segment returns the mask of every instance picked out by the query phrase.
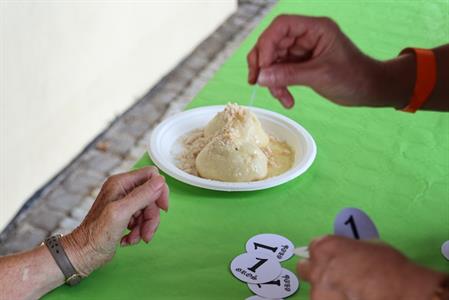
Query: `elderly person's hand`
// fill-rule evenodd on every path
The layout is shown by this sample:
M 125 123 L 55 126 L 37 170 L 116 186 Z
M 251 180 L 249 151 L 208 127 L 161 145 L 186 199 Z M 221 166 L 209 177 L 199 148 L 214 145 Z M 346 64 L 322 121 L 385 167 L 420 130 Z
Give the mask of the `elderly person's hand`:
M 327 236 L 312 242 L 309 248 L 310 254 L 310 259 L 299 262 L 297 267 L 300 278 L 311 283 L 311 300 L 350 300 L 355 299 L 372 300 L 376 299 L 389 300 L 415 300 L 431 299 L 440 284 L 444 279 L 444 275 L 414 264 L 399 252 L 387 245 L 380 243 L 353 240 L 341 237 Z
M 124 246 L 138 243 L 141 239 L 147 243 L 151 240 L 160 222 L 160 209 L 168 211 L 168 188 L 163 177 L 159 175 L 157 168 L 153 167 L 147 167 L 138 170 L 113 176 L 107 179 L 91 209 L 81 225 L 70 234 L 62 238 L 62 243 L 76 270 L 83 276 L 87 276 L 95 269 L 109 261 L 113 256 L 118 243 Z M 126 228 L 130 230 L 129 234 L 123 235 Z
M 159 175 L 158 170 L 154 167 L 147 167 L 139 170 L 113 176 L 107 179 L 91 209 L 81 225 L 71 233 L 61 238 L 60 241 L 72 265 L 80 275 L 87 276 L 94 270 L 109 261 L 114 255 L 116 247 L 119 243 L 124 246 L 138 243 L 141 239 L 148 243 L 153 236 L 160 222 L 160 209 L 168 211 L 168 188 L 163 177 Z M 48 292 L 64 283 L 66 279 L 46 245 L 41 245 L 31 250 L 7 256 L 0 257 L 0 299 L 37 299 Z M 128 234 L 123 235 L 126 228 L 131 229 Z

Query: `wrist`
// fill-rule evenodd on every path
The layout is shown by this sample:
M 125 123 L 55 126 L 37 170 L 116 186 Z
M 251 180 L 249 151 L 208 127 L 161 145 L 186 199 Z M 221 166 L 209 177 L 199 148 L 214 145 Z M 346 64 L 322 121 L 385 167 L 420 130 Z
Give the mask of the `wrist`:
M 373 60 L 370 65 L 368 90 L 367 103 L 368 106 L 377 107 L 392 107 L 397 109 L 401 109 L 407 105 L 413 93 L 416 77 L 416 62 L 413 54 L 406 53 L 388 61 L 381 61 Z
M 95 254 L 94 251 L 87 241 L 87 239 L 82 238 L 82 231 L 78 228 L 71 233 L 60 238 L 60 242 L 62 245 L 70 261 L 75 269 L 82 277 L 86 277 L 94 270 L 94 266 L 93 262 L 95 258 Z

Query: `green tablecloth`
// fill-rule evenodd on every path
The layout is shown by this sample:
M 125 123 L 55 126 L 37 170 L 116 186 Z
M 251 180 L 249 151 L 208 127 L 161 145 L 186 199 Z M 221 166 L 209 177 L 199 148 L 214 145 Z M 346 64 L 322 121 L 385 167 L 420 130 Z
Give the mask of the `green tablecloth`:
M 171 178 L 167 179 L 171 189 L 171 211 L 163 216 L 160 228 L 152 243 L 118 249 L 116 257 L 109 264 L 97 271 L 75 288 L 62 287 L 48 295 L 47 299 L 243 299 L 252 294 L 245 285 L 234 278 L 227 269 L 233 257 L 243 252 L 246 240 L 257 233 L 271 232 L 286 236 L 298 246 L 305 245 L 313 238 L 331 232 L 333 219 L 341 208 L 351 206 L 358 207 L 366 211 L 376 223 L 383 239 L 401 250 L 416 262 L 441 270 L 449 269 L 449 263 L 440 255 L 440 246 L 449 236 L 449 114 L 426 112 L 407 114 L 388 109 L 348 109 L 331 104 L 307 88 L 293 88 L 293 92 L 298 101 L 294 110 L 285 110 L 264 90 L 258 89 L 255 105 L 285 114 L 305 127 L 316 140 L 318 151 L 316 160 L 309 171 L 300 177 L 282 186 L 263 191 L 237 193 L 215 192 L 189 186 Z M 246 105 L 252 90 L 246 83 L 246 54 L 260 33 L 276 15 L 283 13 L 332 16 L 362 50 L 375 57 L 383 59 L 393 57 L 405 46 L 434 47 L 449 41 L 448 1 L 283 1 L 278 4 L 190 104 L 188 108 L 226 103 L 231 100 Z M 293 299 L 308 299 L 309 287 L 306 283 Z M 138 167 L 152 163 L 146 155 L 137 163 Z M 294 271 L 296 259 L 292 259 L 282 265 Z

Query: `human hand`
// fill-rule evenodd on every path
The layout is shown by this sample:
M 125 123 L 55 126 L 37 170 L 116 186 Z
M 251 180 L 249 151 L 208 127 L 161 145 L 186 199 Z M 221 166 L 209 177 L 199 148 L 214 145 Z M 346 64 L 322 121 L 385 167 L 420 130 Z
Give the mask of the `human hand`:
M 138 170 L 109 177 L 104 184 L 98 196 L 88 214 L 79 227 L 70 234 L 62 238 L 62 244 L 76 270 L 83 276 L 90 274 L 93 270 L 106 263 L 114 256 L 116 247 L 119 241 L 122 246 L 137 244 L 141 239 L 147 243 L 151 240 L 160 222 L 160 209 L 168 212 L 168 188 L 163 177 L 159 175 L 157 168 L 153 167 L 147 167 Z M 131 231 L 127 234 L 122 235 L 126 227 Z
M 403 107 L 411 92 L 414 82 L 414 58 L 410 55 L 402 56 L 390 62 L 380 62 L 369 57 L 361 52 L 339 28 L 337 24 L 329 18 L 292 15 L 282 15 L 277 17 L 261 35 L 247 57 L 249 71 L 248 78 L 248 83 L 268 87 L 272 95 L 280 101 L 285 107 L 290 108 L 294 105 L 294 98 L 286 87 L 294 85 L 307 85 L 321 95 L 338 104 L 348 106 L 388 106 Z
M 298 273 L 301 279 L 311 283 L 311 300 L 353 300 L 357 299 L 372 300 L 377 299 L 390 300 L 397 300 L 430 299 L 443 279 L 443 275 L 414 264 L 398 251 L 385 244 L 353 240 L 335 236 L 327 236 L 312 242 L 309 248 L 310 254 L 310 260 L 299 261 L 297 268 Z

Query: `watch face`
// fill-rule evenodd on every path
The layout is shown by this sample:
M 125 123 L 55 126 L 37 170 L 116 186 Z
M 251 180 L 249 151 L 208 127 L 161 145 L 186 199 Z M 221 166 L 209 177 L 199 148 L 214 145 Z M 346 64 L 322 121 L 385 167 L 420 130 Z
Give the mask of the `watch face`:
M 73 274 L 73 275 L 69 277 L 66 281 L 66 282 L 69 286 L 73 286 L 79 284 L 81 280 L 81 276 L 78 274 Z

